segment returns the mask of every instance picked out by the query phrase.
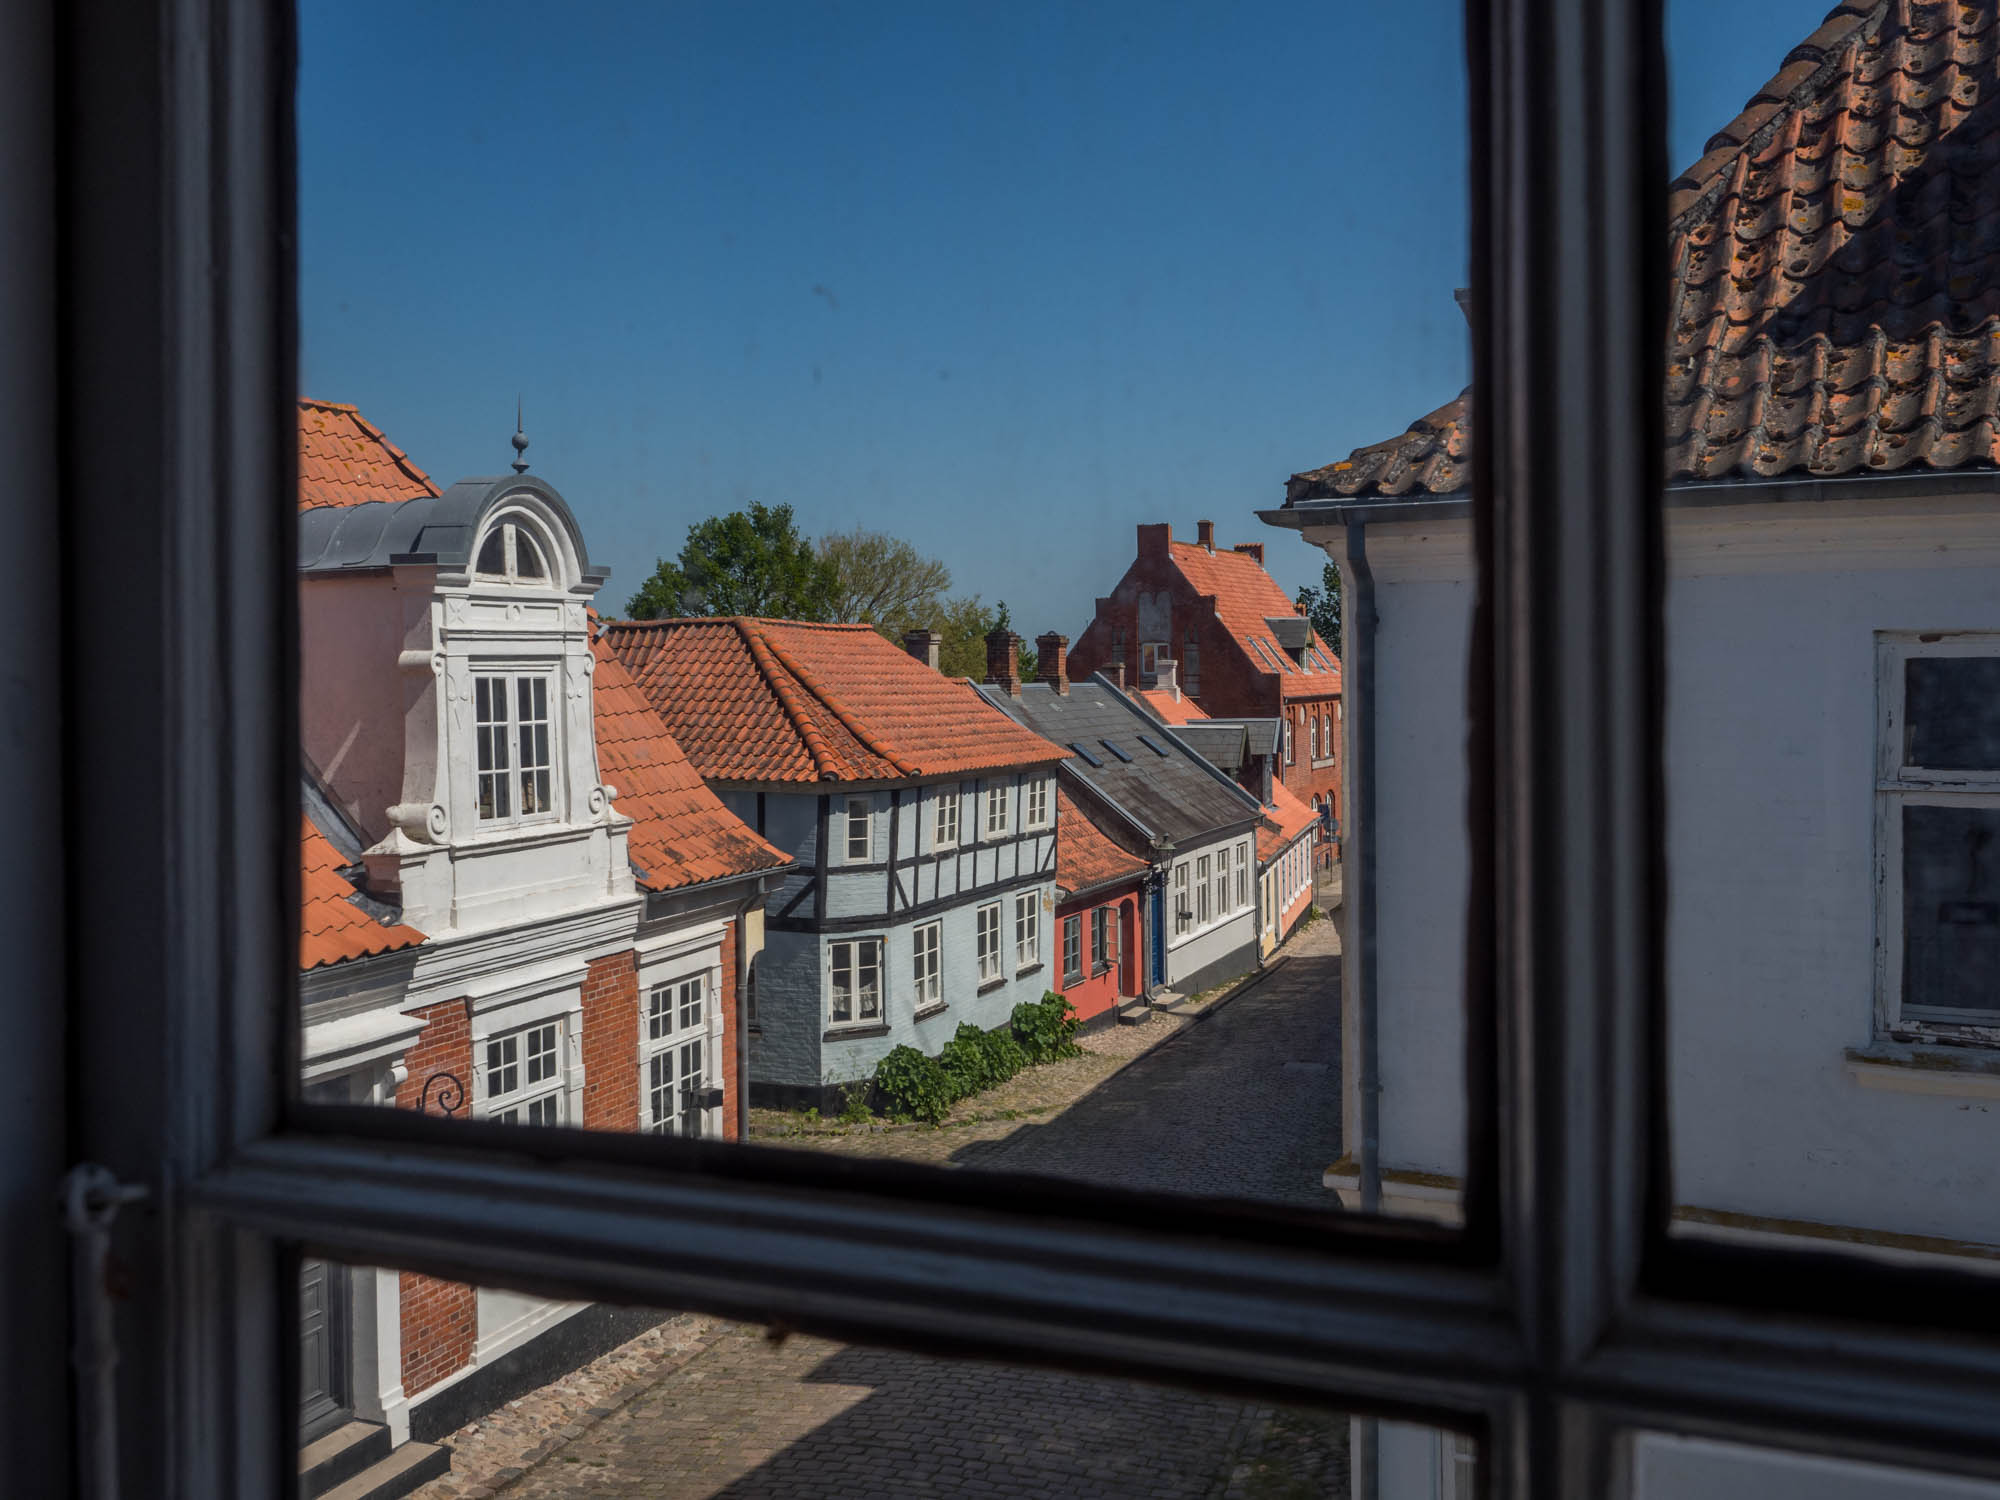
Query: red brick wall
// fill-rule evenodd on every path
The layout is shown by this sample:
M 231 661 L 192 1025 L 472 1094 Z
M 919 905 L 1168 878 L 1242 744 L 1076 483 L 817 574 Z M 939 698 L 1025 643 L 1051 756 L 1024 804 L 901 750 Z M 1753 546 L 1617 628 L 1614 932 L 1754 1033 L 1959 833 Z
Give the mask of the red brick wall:
M 1078 1018 L 1087 1020 L 1113 1008 L 1125 994 L 1123 983 L 1131 971 L 1125 946 L 1136 929 L 1136 895 L 1120 893 L 1107 897 L 1101 895 L 1057 907 L 1052 952 L 1057 982 Z M 1120 959 L 1100 974 L 1093 973 L 1091 951 L 1092 911 L 1101 906 L 1110 910 L 1120 949 Z M 1083 978 L 1073 983 L 1062 984 L 1064 921 L 1071 916 L 1078 917 Z
M 718 1001 L 722 1022 L 720 1075 L 724 1092 L 722 1137 L 728 1140 L 738 1139 L 737 1105 L 739 1085 L 736 1048 L 738 958 L 741 924 L 740 919 L 731 921 L 726 928 L 722 946 L 720 991 Z
M 474 1287 L 405 1271 L 400 1277 L 401 1379 L 406 1396 L 413 1396 L 470 1363 L 477 1336 L 477 1296 Z M 398 1088 L 397 1106 L 417 1109 L 427 1081 L 440 1070 L 453 1074 L 468 1091 L 456 1110 L 461 1119 L 469 1115 L 472 1062 L 469 1000 L 447 1001 L 412 1012 L 428 1023 L 405 1058 L 406 1076 Z M 431 1091 L 432 1113 L 437 1112 L 438 1088 Z
M 585 1075 L 582 1124 L 589 1129 L 631 1132 L 639 1128 L 639 1029 L 641 1012 L 638 991 L 636 954 L 630 950 L 595 960 L 588 965 L 582 987 L 581 1058 Z

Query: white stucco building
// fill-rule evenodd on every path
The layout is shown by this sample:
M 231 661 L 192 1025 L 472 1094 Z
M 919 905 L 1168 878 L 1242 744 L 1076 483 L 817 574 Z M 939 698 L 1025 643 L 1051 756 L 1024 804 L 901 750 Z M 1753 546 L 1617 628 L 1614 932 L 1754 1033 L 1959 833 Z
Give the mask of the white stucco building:
M 1666 919 L 1673 1213 L 1684 1233 L 1832 1245 L 1882 1257 L 2000 1258 L 2000 467 L 1994 261 L 1958 232 L 1991 223 L 1946 212 L 1954 163 L 1985 130 L 1960 104 L 1992 86 L 1992 65 L 1944 61 L 1995 24 L 1991 3 L 1916 22 L 1887 3 L 1806 48 L 1673 188 L 1667 430 L 1665 763 L 1669 858 Z M 1346 1139 L 1354 1144 L 1326 1181 L 1352 1205 L 1366 1168 L 1379 1167 L 1384 1212 L 1454 1219 L 1467 1156 L 1463 1004 L 1468 889 L 1466 703 L 1473 599 L 1472 403 L 1463 396 L 1397 437 L 1291 481 L 1286 506 L 1265 518 L 1297 529 L 1339 561 L 1347 616 Z M 1833 1493 L 1794 1462 L 1668 1442 L 1647 1451 L 1643 1493 L 1662 1497 Z M 1383 1424 L 1380 1495 L 1402 1500 L 1468 1494 L 1462 1447 L 1423 1429 Z M 1379 1157 L 1364 1161 L 1362 1009 L 1373 1006 L 1379 1086 Z M 1930 1493 L 1919 1480 L 1876 1475 L 1870 1494 Z

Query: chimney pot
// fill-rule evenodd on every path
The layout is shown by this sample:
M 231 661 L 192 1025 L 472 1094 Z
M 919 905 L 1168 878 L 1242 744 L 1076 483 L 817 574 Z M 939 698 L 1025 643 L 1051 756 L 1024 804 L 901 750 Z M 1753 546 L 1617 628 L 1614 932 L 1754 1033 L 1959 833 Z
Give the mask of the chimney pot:
M 1103 674 L 1112 681 L 1121 692 L 1126 688 L 1126 663 L 1122 660 L 1115 660 L 1101 669 Z
M 1197 543 L 1207 551 L 1214 552 L 1214 524 L 1212 520 L 1197 520 Z
M 1019 636 L 1008 630 L 996 629 L 986 634 L 987 658 L 987 671 L 986 682 L 1001 687 L 1012 697 L 1018 698 L 1022 692 L 1019 671 Z
M 904 643 L 907 653 L 934 671 L 940 670 L 941 632 L 933 629 L 911 630 L 905 634 Z
M 1066 694 L 1070 691 L 1067 667 L 1067 654 L 1068 638 L 1056 632 L 1049 632 L 1037 637 L 1037 673 L 1039 681 L 1048 685 L 1059 694 Z

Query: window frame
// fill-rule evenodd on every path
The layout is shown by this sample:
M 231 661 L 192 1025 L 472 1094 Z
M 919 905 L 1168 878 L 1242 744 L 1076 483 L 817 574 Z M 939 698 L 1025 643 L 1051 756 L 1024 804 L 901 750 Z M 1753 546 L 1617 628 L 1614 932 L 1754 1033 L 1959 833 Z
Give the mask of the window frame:
M 1038 888 L 1015 894 L 1014 903 L 1013 941 L 1015 974 L 1025 973 L 1041 965 L 1039 938 L 1041 907 L 1041 897 Z
M 846 865 L 866 865 L 873 861 L 873 799 L 866 796 L 847 796 L 843 803 L 843 822 L 842 863 Z M 857 824 L 862 847 L 859 855 L 855 851 Z M 857 806 L 864 810 L 858 820 L 855 812 Z
M 985 784 L 983 801 L 982 840 L 988 841 L 1007 838 L 1011 831 L 1011 786 L 1006 781 L 993 781 Z
M 699 1087 L 707 1088 L 707 1080 L 717 1061 L 711 1041 L 710 971 L 705 967 L 646 984 L 642 992 L 640 1011 L 639 1068 L 639 1131 L 652 1135 L 681 1136 L 682 1111 L 676 1107 L 663 1121 L 655 1114 L 655 1059 L 666 1057 L 676 1100 L 684 1093 L 685 1049 L 690 1043 L 701 1046 L 702 1074 Z M 664 994 L 668 1000 L 661 1014 L 667 1024 L 655 1031 L 655 1000 Z M 688 990 L 695 990 L 693 1020 L 688 1019 Z
M 935 809 L 932 821 L 932 847 L 934 852 L 957 848 L 960 841 L 960 831 L 962 791 L 957 785 L 939 790 L 935 798 Z M 949 835 L 944 831 L 948 821 Z
M 1045 829 L 1051 825 L 1050 809 L 1049 780 L 1045 777 L 1035 777 L 1023 784 L 1023 831 L 1036 831 Z
M 478 1040 L 476 1070 L 479 1083 L 474 1102 L 474 1116 L 497 1123 L 551 1128 L 569 1124 L 568 1029 L 564 1015 L 533 1019 Z M 539 1078 L 530 1076 L 537 1050 L 530 1045 L 544 1036 L 548 1036 L 548 1073 Z M 502 1119 L 502 1115 L 536 1110 L 553 1101 L 554 1120 Z M 495 1072 L 507 1073 L 513 1080 L 512 1086 L 500 1093 L 493 1092 Z M 494 1055 L 505 1048 L 510 1055 L 497 1064 Z
M 941 954 L 942 946 L 942 918 L 916 924 L 912 929 L 913 1014 L 924 1014 L 945 1004 L 942 986 Z
M 119 674 L 72 674 L 61 711 L 72 786 L 118 785 L 119 799 L 65 798 L 70 838 L 120 851 L 140 898 L 108 914 L 65 902 L 69 974 L 12 1002 L 65 1016 L 81 1062 L 43 1027 L 37 1073 L 65 1080 L 71 1134 L 61 1150 L 155 1191 L 113 1231 L 134 1291 L 117 1309 L 118 1460 L 136 1493 L 263 1500 L 294 1472 L 296 1256 L 307 1252 L 552 1293 L 765 1317 L 829 1336 L 1139 1375 L 1442 1422 L 1480 1435 L 1483 1489 L 1497 1498 L 1603 1494 L 1633 1424 L 1992 1478 L 2000 1470 L 2000 1306 L 1982 1277 L 1871 1265 L 1832 1253 L 1686 1243 L 1668 1235 L 1658 883 L 1661 546 L 1657 519 L 1664 57 L 1657 8 L 1530 0 L 1469 7 L 1474 369 L 1485 436 L 1473 454 L 1480 569 L 1474 672 L 1468 1228 L 1460 1237 L 1340 1215 L 1308 1227 L 1247 1207 L 1220 1223 L 1188 1205 L 947 1175 L 858 1172 L 842 1192 L 715 1144 L 549 1130 L 528 1151 L 511 1127 L 297 1101 L 294 1030 L 270 1000 L 295 982 L 297 805 L 292 512 L 270 501 L 295 489 L 292 37 L 290 8 L 168 0 L 111 29 L 57 8 L 53 83 L 34 80 L 43 52 L 22 51 L 23 102 L 66 190 L 20 232 L 64 264 L 63 325 L 30 336 L 58 376 L 61 511 L 73 534 L 118 540 L 78 558 L 38 532 L 49 588 L 120 598 L 124 609 L 67 621 L 66 655 L 122 663 Z M 17 1421 L 42 1472 L 61 1473 L 72 1393 L 49 1380 Z M 159 622 L 158 651 L 127 650 L 132 615 Z M 50 946 L 20 917 L 24 953 Z M 46 1281 L 5 1289 L 24 1308 Z M 52 1218 L 39 1253 L 61 1255 Z
M 1061 918 L 1062 976 L 1065 983 L 1081 982 L 1085 976 L 1083 966 L 1082 915 L 1077 912 Z
M 825 998 L 823 1011 L 828 1032 L 871 1029 L 884 1025 L 882 982 L 886 945 L 883 935 L 858 934 L 829 940 L 825 945 Z M 845 1020 L 836 1016 L 836 1004 L 840 991 L 838 976 L 844 970 L 849 976 L 848 987 L 850 1015 Z M 869 1015 L 864 1009 L 867 992 L 862 983 L 862 976 L 871 966 L 874 973 L 874 1012 Z M 864 962 L 863 951 L 866 947 L 873 950 L 873 965 Z M 843 949 L 849 950 L 844 966 L 836 955 Z
M 982 986 L 999 982 L 1005 977 L 1001 903 L 997 900 L 978 905 L 975 911 L 975 946 L 978 983 Z
M 473 725 L 475 756 L 472 768 L 474 831 L 497 831 L 559 821 L 560 714 L 553 705 L 561 705 L 554 667 L 482 666 L 475 664 L 471 672 Z M 543 759 L 539 765 L 530 765 L 522 752 L 521 735 L 537 725 L 544 730 Z M 494 777 L 496 790 L 507 793 L 508 808 L 488 816 L 481 811 L 484 779 Z M 546 785 L 536 791 L 543 804 L 532 812 L 523 810 L 521 777 L 533 773 L 542 777 Z M 498 721 L 479 717 L 479 700 L 483 691 L 491 702 L 492 691 L 487 684 L 497 684 L 506 716 Z M 488 736 L 497 730 L 507 764 L 485 769 L 478 760 L 488 752 Z M 522 716 L 520 699 L 524 691 L 539 689 L 542 715 L 539 719 Z

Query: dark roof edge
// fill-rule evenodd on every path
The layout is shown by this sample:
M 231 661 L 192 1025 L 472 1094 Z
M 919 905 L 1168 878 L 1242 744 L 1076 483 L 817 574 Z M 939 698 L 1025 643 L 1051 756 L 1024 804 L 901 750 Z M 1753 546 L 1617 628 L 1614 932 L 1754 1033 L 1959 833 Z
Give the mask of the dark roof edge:
M 2000 492 L 2000 468 L 1969 468 L 1824 477 L 1729 479 L 1669 484 L 1664 491 L 1668 509 L 1693 509 L 1773 503 L 1818 503 L 1862 499 L 1921 499 L 1935 496 Z M 1459 519 L 1472 515 L 1470 496 L 1440 496 L 1427 499 L 1306 500 L 1280 508 L 1255 512 L 1264 523 L 1282 529 L 1303 530 L 1309 525 Z
M 678 914 L 679 908 L 726 892 L 731 886 L 755 883 L 763 886 L 766 894 L 781 884 L 782 878 L 798 868 L 798 860 L 788 860 L 780 865 L 736 872 L 687 885 L 656 889 L 641 884 L 643 920 L 650 920 Z M 640 868 L 634 865 L 635 879 Z
M 1149 864 L 1146 868 L 1111 877 L 1077 888 L 1064 887 L 1058 882 L 1058 890 L 1063 893 L 1063 902 L 1067 903 L 1090 897 L 1115 888 L 1144 882 L 1151 868 Z

